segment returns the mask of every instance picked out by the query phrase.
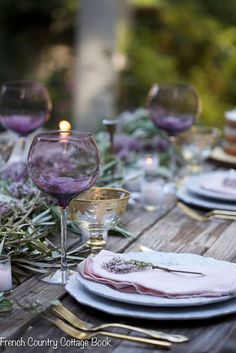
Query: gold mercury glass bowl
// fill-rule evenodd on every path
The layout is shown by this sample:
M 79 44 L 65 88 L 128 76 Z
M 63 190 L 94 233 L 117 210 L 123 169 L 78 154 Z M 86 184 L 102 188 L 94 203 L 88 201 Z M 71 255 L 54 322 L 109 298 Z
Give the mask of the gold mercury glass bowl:
M 93 187 L 87 192 L 76 198 L 70 203 L 69 210 L 70 217 L 79 227 L 88 231 L 90 235 L 90 238 L 87 242 L 91 250 L 91 255 L 96 255 L 104 246 L 106 242 L 103 238 L 104 232 L 112 228 L 118 223 L 125 212 L 130 195 L 128 191 L 122 189 L 101 187 Z
M 202 162 L 210 157 L 212 149 L 214 148 L 219 141 L 221 136 L 221 131 L 215 127 L 195 125 L 189 130 L 179 135 L 179 139 L 178 142 L 182 157 L 184 161 L 187 165 L 190 171 L 194 173 L 201 171 L 202 167 Z

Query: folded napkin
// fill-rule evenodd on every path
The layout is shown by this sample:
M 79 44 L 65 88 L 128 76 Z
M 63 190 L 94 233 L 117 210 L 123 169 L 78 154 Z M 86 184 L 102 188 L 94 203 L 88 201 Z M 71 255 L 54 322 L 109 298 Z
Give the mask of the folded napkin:
M 235 177 L 235 181 L 231 186 L 229 181 L 229 183 L 227 183 L 227 179 L 230 178 L 230 174 L 224 173 L 218 173 L 220 174 L 215 174 L 213 178 L 210 178 L 205 180 L 201 182 L 201 187 L 204 189 L 220 193 L 230 194 L 232 195 L 236 195 L 236 187 L 232 186 L 236 184 L 236 179 Z M 226 180 L 226 184 L 225 182 Z
M 236 266 L 229 262 L 213 260 L 215 265 L 208 266 L 205 258 L 198 255 L 192 255 L 193 259 L 193 265 L 188 265 L 181 260 L 181 256 L 189 256 L 189 254 L 170 254 L 176 258 L 175 264 L 169 265 L 169 268 L 187 271 L 191 271 L 204 273 L 204 276 L 198 275 L 169 272 L 153 269 L 145 269 L 137 272 L 123 273 L 112 273 L 103 266 L 116 257 L 118 257 L 123 260 L 137 259 L 139 253 L 117 254 L 104 250 L 94 257 L 89 257 L 78 265 L 78 270 L 83 277 L 89 280 L 109 285 L 122 292 L 131 292 L 171 298 L 218 296 L 231 295 L 236 293 Z M 202 258 L 202 263 L 199 265 L 194 265 L 196 258 Z M 155 264 L 162 265 L 158 260 L 158 252 L 156 257 Z

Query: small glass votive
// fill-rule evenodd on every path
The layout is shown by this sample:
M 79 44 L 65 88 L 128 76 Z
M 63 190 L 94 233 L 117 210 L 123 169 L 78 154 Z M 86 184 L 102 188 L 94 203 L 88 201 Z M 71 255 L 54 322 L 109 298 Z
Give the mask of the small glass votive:
M 11 265 L 10 256 L 6 255 L 0 255 L 0 292 L 6 292 L 11 290 L 12 288 L 12 276 Z
M 158 169 L 159 165 L 159 159 L 157 155 L 151 155 L 151 154 L 146 156 L 143 162 L 143 166 L 145 173 L 145 175 L 149 176 L 153 176 L 157 174 Z
M 163 197 L 163 183 L 161 179 L 157 178 L 147 178 L 149 177 L 142 179 L 141 188 L 141 204 L 144 209 L 151 212 L 156 210 L 161 209 L 162 205 Z
M 217 144 L 220 140 L 221 134 L 220 130 L 214 127 L 206 126 L 193 126 L 191 129 L 183 133 L 178 136 L 178 142 L 180 146 L 181 155 L 184 163 L 186 167 L 187 174 L 196 174 L 202 172 L 202 165 L 204 161 L 210 157 L 212 150 Z

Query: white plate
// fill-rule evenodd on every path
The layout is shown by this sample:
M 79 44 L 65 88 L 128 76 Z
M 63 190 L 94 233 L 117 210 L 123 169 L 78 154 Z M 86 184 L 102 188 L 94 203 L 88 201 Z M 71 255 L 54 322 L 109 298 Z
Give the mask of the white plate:
M 228 175 L 228 171 L 224 172 L 211 172 L 194 176 L 188 178 L 188 179 L 185 185 L 186 185 L 187 190 L 201 196 L 206 198 L 206 197 L 224 201 L 235 202 L 236 202 L 236 195 L 227 194 L 225 193 L 208 190 L 204 188 L 201 187 L 202 182 L 207 179 L 213 180 L 213 178 L 217 175 Z
M 191 192 L 187 190 L 185 186 L 181 186 L 177 191 L 177 197 L 185 203 L 204 208 L 209 209 L 214 209 L 227 210 L 236 211 L 236 203 L 233 203 L 218 201 L 217 200 L 204 198 Z
M 65 288 L 70 295 L 81 304 L 85 305 L 109 314 L 134 318 L 150 319 L 155 320 L 188 320 L 207 319 L 215 317 L 222 316 L 229 314 L 236 313 L 236 299 L 232 299 L 222 303 L 200 306 L 194 308 L 190 307 L 176 308 L 161 308 L 142 306 L 137 306 L 111 301 L 95 295 L 91 293 L 77 281 L 77 274 L 73 274 L 70 278 Z
M 135 293 L 130 293 L 120 292 L 108 285 L 85 279 L 79 274 L 77 276 L 78 281 L 88 290 L 92 293 L 115 301 L 125 302 L 129 304 L 150 306 L 167 307 L 190 306 L 195 306 L 208 304 L 225 301 L 233 298 L 235 295 L 212 297 L 172 298 L 160 297 Z M 194 263 L 196 266 L 212 267 L 218 266 L 219 267 L 232 266 L 228 262 L 219 260 L 209 257 L 204 257 L 196 254 L 186 253 L 171 253 L 155 251 L 149 252 L 131 252 L 126 254 L 127 258 L 134 259 L 139 261 L 150 262 L 154 264 L 166 267 L 173 267 L 176 265 L 190 265 Z

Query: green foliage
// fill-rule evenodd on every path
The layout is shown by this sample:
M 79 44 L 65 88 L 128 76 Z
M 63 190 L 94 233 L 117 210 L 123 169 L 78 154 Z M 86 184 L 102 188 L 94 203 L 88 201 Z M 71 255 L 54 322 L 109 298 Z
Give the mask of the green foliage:
M 125 53 L 128 59 L 128 64 L 121 74 L 119 86 L 118 103 L 119 111 L 140 106 L 145 106 L 147 93 L 154 82 L 172 82 L 183 81 L 193 83 L 199 91 L 203 106 L 203 112 L 201 119 L 204 123 L 222 126 L 224 111 L 234 107 L 236 100 L 236 25 L 235 21 L 236 11 L 236 0 L 130 0 L 134 17 L 131 27 L 121 33 L 119 49 Z M 58 121 L 64 118 L 70 121 L 71 113 L 71 100 L 73 85 L 73 64 L 72 51 L 74 40 L 76 13 L 79 5 L 77 0 L 42 0 L 38 1 L 30 0 L 6 0 L 0 2 L 0 46 L 1 50 L 0 61 L 0 82 L 13 79 L 30 79 L 43 81 L 48 85 L 53 102 L 54 111 L 52 120 L 55 128 Z M 67 48 L 72 59 L 59 67 L 55 64 L 55 58 L 61 55 L 61 51 L 54 51 L 54 56 L 49 58 L 47 54 L 57 46 Z
M 73 77 L 71 71 L 71 65 L 65 62 L 65 66 L 58 67 L 55 63 L 55 57 L 59 56 L 61 52 L 55 53 L 55 47 L 62 47 L 71 49 L 73 44 L 75 18 L 78 8 L 78 0 L 42 0 L 38 1 L 32 0 L 7 0 L 5 1 L 0 1 L 0 45 L 1 50 L 0 61 L 0 84 L 4 81 L 21 79 L 38 80 L 45 82 L 49 89 L 53 104 L 53 127 L 57 126 L 56 116 L 58 120 L 66 119 L 69 120 L 71 113 L 71 92 L 68 88 L 71 84 Z M 54 49 L 54 57 L 50 53 Z
M 236 100 L 236 83 L 235 79 L 236 71 L 236 26 L 232 20 L 236 13 L 236 6 L 231 7 L 233 1 L 208 1 L 202 0 L 197 2 L 193 0 L 170 0 L 168 1 L 152 1 L 152 5 L 137 7 L 135 13 L 135 21 L 125 41 L 121 41 L 121 48 L 126 54 L 128 58 L 128 65 L 122 74 L 120 86 L 120 105 L 122 110 L 127 107 L 145 105 L 147 93 L 153 83 L 174 82 L 178 81 L 191 82 L 197 87 L 202 101 L 203 109 L 201 120 L 205 123 L 222 127 L 224 111 L 234 107 Z M 222 6 L 227 7 L 222 13 Z

